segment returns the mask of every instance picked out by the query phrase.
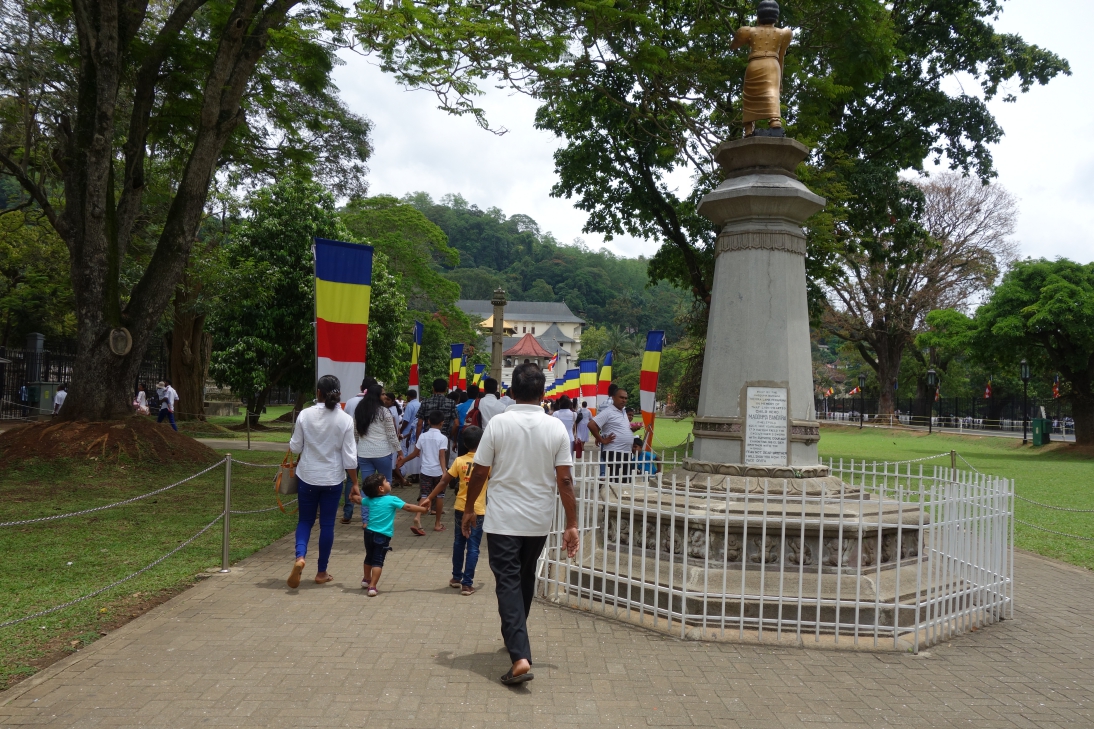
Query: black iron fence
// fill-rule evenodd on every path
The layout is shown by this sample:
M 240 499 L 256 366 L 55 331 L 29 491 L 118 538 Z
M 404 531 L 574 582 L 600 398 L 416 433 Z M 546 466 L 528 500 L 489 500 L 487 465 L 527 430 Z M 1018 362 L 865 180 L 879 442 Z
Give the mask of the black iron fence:
M 995 398 L 955 397 L 929 401 L 925 399 L 899 398 L 894 402 L 893 415 L 879 416 L 879 399 L 869 397 L 815 398 L 815 407 L 819 420 L 858 421 L 861 413 L 863 421 L 876 424 L 880 420 L 896 425 L 927 426 L 929 422 L 936 427 L 984 430 L 1021 431 L 1024 417 L 1033 418 L 1044 417 L 1051 421 L 1054 432 L 1069 434 L 1073 432 L 1073 423 L 1070 403 L 1059 399 L 1029 398 L 1027 411 L 1021 395 Z

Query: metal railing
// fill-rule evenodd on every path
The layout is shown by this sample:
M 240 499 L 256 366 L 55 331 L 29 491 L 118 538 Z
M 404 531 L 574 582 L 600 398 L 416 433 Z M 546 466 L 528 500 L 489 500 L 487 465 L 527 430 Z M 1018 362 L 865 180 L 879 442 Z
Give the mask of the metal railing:
M 920 463 L 829 462 L 831 474 L 843 482 L 828 481 L 831 491 L 799 487 L 803 482 L 739 477 L 735 483 L 744 493 L 726 492 L 720 477 L 690 477 L 604 474 L 594 455 L 574 465 L 580 547 L 572 560 L 561 546 L 565 519 L 560 506 L 540 564 L 538 592 L 548 600 L 696 638 L 783 639 L 882 644 L 912 651 L 1012 615 L 1014 482 L 1001 478 Z

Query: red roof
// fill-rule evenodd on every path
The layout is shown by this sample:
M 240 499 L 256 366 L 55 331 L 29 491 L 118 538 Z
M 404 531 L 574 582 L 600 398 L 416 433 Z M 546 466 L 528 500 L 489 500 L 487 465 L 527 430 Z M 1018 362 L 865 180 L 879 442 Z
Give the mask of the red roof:
M 514 346 L 503 352 L 503 356 L 549 358 L 554 355 L 543 348 L 533 335 L 529 333 L 524 335 Z

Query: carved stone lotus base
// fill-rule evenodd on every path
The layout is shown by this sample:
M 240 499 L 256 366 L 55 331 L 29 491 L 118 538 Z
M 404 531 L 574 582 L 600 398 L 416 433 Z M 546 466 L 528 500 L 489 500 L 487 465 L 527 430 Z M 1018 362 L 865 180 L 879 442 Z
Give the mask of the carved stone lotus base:
M 706 462 L 685 458 L 682 467 L 667 471 L 663 477 L 663 483 L 672 485 L 674 476 L 677 485 L 689 484 L 691 492 L 705 492 L 709 486 L 711 493 L 754 494 L 762 495 L 766 489 L 769 495 L 786 493 L 790 495 L 825 496 L 838 499 L 842 490 L 845 498 L 858 499 L 860 489 L 844 483 L 841 479 L 830 475 L 827 466 L 795 467 L 768 467 Z M 863 498 L 870 499 L 868 494 Z

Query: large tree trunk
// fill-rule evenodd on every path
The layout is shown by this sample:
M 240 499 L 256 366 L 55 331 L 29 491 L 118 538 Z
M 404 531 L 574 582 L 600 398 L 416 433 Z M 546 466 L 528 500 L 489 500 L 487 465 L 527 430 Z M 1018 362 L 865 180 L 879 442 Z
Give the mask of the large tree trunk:
M 859 343 L 859 351 L 867 362 L 875 369 L 879 384 L 879 415 L 888 416 L 894 414 L 894 385 L 899 374 L 901 360 L 906 343 L 906 338 L 883 331 L 871 330 L 868 343 L 872 349 L 874 357 L 864 348 L 863 343 Z
M 1072 397 L 1072 413 L 1075 429 L 1075 441 L 1077 445 L 1094 445 L 1094 396 L 1083 396 L 1076 392 Z
M 257 426 L 263 410 L 265 408 L 271 389 L 268 387 L 261 391 L 251 398 L 252 402 L 246 403 L 245 414 L 245 421 L 249 416 L 251 427 Z
M 192 312 L 193 293 L 188 287 L 180 286 L 176 292 L 174 311 L 174 323 L 170 338 L 170 375 L 174 386 L 179 395 L 179 403 L 176 413 L 176 420 L 205 420 L 204 405 L 205 384 L 211 355 L 212 337 L 203 328 L 206 315 Z

